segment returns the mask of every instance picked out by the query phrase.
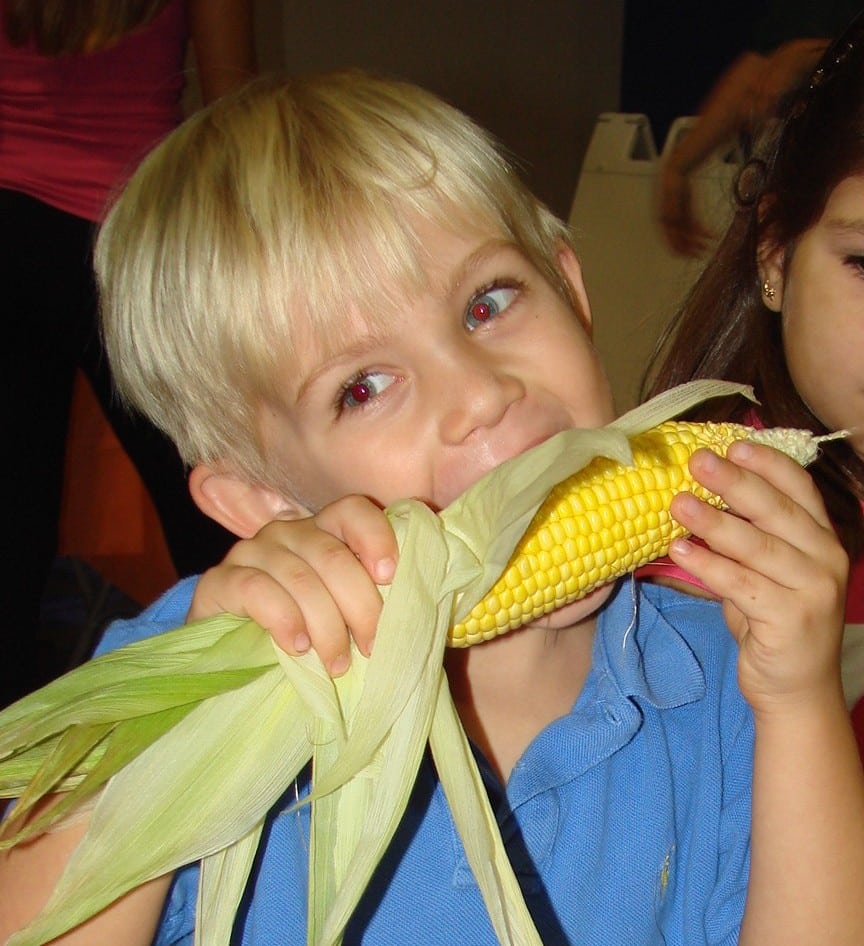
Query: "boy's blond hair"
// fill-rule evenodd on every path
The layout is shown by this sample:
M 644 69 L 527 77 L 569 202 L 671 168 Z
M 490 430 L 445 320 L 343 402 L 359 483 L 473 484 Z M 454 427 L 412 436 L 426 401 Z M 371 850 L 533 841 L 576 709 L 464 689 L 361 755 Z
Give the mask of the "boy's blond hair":
M 464 115 L 415 86 L 352 72 L 306 78 L 259 80 L 193 116 L 149 154 L 110 211 L 97 241 L 95 263 L 100 286 L 104 339 L 121 396 L 173 438 L 187 464 L 223 462 L 252 481 L 281 486 L 280 472 L 269 468 L 259 433 L 258 414 L 266 403 L 276 403 L 295 347 L 311 338 L 333 342 L 349 303 L 374 320 L 399 291 L 424 285 L 423 250 L 412 223 L 422 218 L 452 228 L 485 228 L 513 241 L 565 296 L 569 290 L 555 265 L 560 241 L 569 239 L 566 227 L 533 198 L 487 136 Z

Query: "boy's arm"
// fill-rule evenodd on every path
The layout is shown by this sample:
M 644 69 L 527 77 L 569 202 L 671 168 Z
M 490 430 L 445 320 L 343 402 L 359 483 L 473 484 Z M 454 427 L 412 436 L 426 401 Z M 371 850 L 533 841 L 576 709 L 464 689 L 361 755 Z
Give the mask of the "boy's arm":
M 739 645 L 739 685 L 754 714 L 755 732 L 751 872 L 739 944 L 864 944 L 864 777 L 843 696 L 839 670 L 846 562 L 813 483 L 805 472 L 769 448 L 738 444 L 729 449 L 730 463 L 698 453 L 691 462 L 694 474 L 704 485 L 723 496 L 732 511 L 726 514 L 682 495 L 672 504 L 674 517 L 707 542 L 709 549 L 685 541 L 674 544 L 671 558 L 710 586 L 723 600 L 724 614 Z
M 384 511 L 362 497 L 348 497 L 323 509 L 318 515 L 299 520 L 271 522 L 252 539 L 239 542 L 220 565 L 204 574 L 197 584 L 188 617 L 189 621 L 226 611 L 252 618 L 269 629 L 278 643 L 291 653 L 313 646 L 327 665 L 341 672 L 338 656 L 347 652 L 349 630 L 362 652 L 370 650 L 382 602 L 376 583 L 385 584 L 391 580 L 399 550 L 395 536 Z M 86 829 L 86 818 L 71 827 L 42 836 L 32 842 L 0 854 L 0 944 L 28 923 L 46 903 L 63 868 Z M 152 941 L 171 879 L 166 876 L 136 889 L 84 925 L 55 941 L 66 946 L 119 943 L 125 946 L 148 946 Z M 184 592 L 159 602 L 160 614 L 153 622 L 154 633 L 170 625 L 164 612 L 175 613 Z
M 80 822 L 74 826 L 42 836 L 29 843 L 0 854 L 0 943 L 5 943 L 9 936 L 23 928 L 44 906 L 74 848 L 86 830 L 86 822 Z M 92 946 L 96 944 L 122 943 L 126 946 L 149 946 L 153 939 L 170 883 L 170 876 L 153 881 L 133 891 L 92 919 L 52 942 L 62 946 Z

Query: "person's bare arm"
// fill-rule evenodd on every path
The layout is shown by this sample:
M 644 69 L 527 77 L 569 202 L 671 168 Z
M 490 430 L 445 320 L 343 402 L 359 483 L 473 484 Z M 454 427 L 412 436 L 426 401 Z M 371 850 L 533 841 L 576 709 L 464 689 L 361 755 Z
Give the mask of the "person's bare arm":
M 795 944 L 821 942 L 839 946 L 859 946 L 864 940 L 864 874 L 861 869 L 864 838 L 860 813 L 864 807 L 859 757 L 840 686 L 830 693 L 818 694 L 796 714 L 785 708 L 781 714 L 757 714 L 754 771 L 752 861 L 746 913 L 739 942 L 743 946 L 773 942 Z M 773 921 L 782 915 L 782 925 Z
M 189 0 L 190 33 L 194 51 L 202 100 L 205 104 L 243 84 L 255 75 L 257 66 L 255 53 L 253 7 L 251 0 Z
M 67 828 L 45 835 L 9 851 L 0 852 L 0 943 L 5 943 L 9 936 L 23 928 L 45 905 L 74 849 L 86 830 L 86 820 Z M 54 941 L 59 946 L 92 946 L 96 944 L 122 944 L 126 946 L 149 946 L 155 933 L 171 878 L 163 876 L 131 892 L 90 920 Z

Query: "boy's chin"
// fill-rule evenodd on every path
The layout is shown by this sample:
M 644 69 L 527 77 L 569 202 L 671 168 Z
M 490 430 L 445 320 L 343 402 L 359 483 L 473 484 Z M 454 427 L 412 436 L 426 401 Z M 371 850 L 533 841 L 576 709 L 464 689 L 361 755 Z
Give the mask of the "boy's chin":
M 576 625 L 591 617 L 603 606 L 610 596 L 615 586 L 615 582 L 611 582 L 601 586 L 582 598 L 561 607 L 532 623 L 532 627 L 547 630 L 561 630 Z

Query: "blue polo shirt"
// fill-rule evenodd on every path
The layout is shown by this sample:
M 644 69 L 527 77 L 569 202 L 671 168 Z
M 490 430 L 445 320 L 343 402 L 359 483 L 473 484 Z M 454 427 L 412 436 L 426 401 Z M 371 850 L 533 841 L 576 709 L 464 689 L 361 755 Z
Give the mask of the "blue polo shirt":
M 753 732 L 751 713 L 739 693 L 736 680 L 737 651 L 716 604 L 630 579 L 623 581 L 600 614 L 591 670 L 573 710 L 544 729 L 524 752 L 505 787 L 479 759 L 504 841 L 545 946 L 690 946 L 737 943 L 748 880 Z M 497 943 L 430 759 L 423 764 L 403 822 L 347 930 L 345 944 L 440 946 L 452 943 L 492 946 Z M 287 811 L 307 783 L 301 778 L 271 814 L 238 924 L 237 941 L 250 946 L 305 943 L 308 813 Z M 177 626 L 187 611 L 193 586 L 187 580 L 133 621 L 112 625 L 102 646 L 107 649 Z M 156 941 L 161 946 L 192 943 L 197 872 L 194 864 L 177 874 Z

